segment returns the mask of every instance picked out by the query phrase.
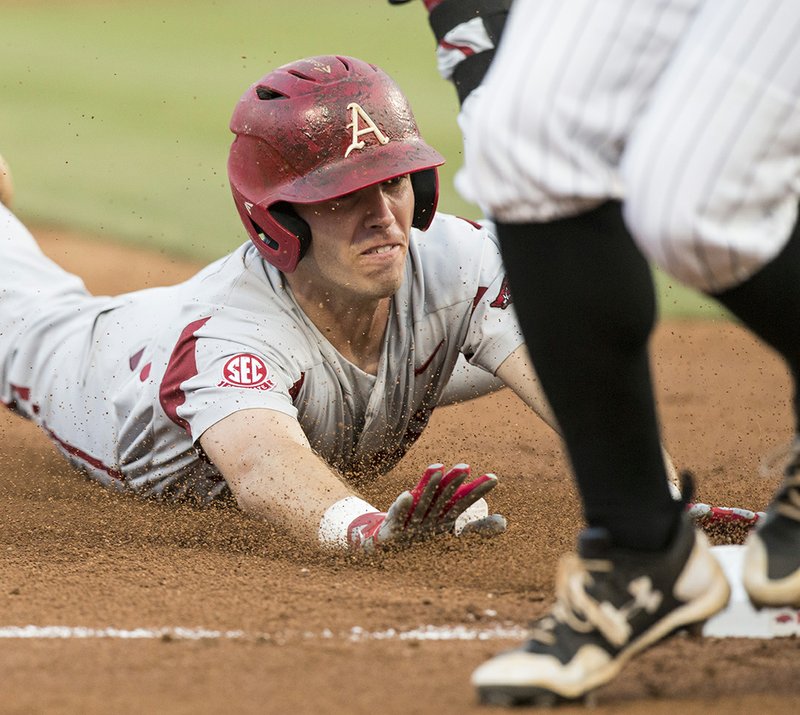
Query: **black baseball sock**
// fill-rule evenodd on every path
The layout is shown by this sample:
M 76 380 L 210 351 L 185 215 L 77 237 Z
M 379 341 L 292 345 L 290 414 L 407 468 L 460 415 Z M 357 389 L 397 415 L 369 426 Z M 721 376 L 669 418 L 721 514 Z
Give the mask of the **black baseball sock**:
M 498 231 L 514 303 L 535 367 L 561 428 L 582 497 L 588 525 L 608 528 L 616 545 L 640 549 L 659 550 L 670 538 L 682 506 L 672 499 L 667 488 L 649 367 L 648 341 L 655 317 L 655 296 L 650 268 L 626 230 L 619 202 L 608 202 L 585 214 L 544 224 L 498 224 Z
M 795 387 L 794 404 L 796 433 L 800 433 L 800 396 L 797 391 L 800 380 L 800 221 L 795 227 L 786 245 L 776 258 L 767 264 L 745 282 L 729 290 L 711 295 L 724 305 L 752 331 L 785 358 L 792 374 Z

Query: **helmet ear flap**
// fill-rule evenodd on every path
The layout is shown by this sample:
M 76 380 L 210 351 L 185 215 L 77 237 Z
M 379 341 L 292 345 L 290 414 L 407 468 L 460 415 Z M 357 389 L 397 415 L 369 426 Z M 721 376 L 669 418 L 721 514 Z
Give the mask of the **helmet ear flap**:
M 294 210 L 288 202 L 280 202 L 268 208 L 268 210 L 273 219 L 298 240 L 299 244 L 298 261 L 304 256 L 311 242 L 311 231 L 310 227 Z
M 284 273 L 292 273 L 310 245 L 311 239 L 311 231 L 309 225 L 296 214 L 290 204 L 282 201 L 266 209 L 251 205 L 247 208 L 239 207 L 239 212 L 251 238 L 265 259 Z
M 439 187 L 438 182 L 438 171 L 434 168 L 413 172 L 410 177 L 415 200 L 414 213 L 411 226 L 424 231 L 428 228 L 434 216 L 438 202 Z

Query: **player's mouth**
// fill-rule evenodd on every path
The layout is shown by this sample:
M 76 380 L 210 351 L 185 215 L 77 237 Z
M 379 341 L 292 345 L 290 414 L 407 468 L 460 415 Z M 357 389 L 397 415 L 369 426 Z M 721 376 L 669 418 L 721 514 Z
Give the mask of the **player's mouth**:
M 394 243 L 392 244 L 386 244 L 373 247 L 363 251 L 361 255 L 383 255 L 396 253 L 402 249 L 401 244 Z

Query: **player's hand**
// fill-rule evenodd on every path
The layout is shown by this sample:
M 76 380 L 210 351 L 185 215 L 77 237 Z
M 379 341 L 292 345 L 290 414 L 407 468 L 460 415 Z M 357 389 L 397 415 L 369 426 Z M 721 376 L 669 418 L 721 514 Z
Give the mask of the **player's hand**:
M 394 502 L 387 512 L 373 512 L 358 517 L 348 526 L 348 542 L 351 548 L 370 551 L 379 546 L 389 544 L 401 545 L 425 539 L 446 532 L 496 534 L 505 530 L 506 520 L 500 515 L 490 515 L 483 497 L 497 485 L 497 477 L 493 474 L 485 474 L 470 481 L 470 467 L 465 464 L 458 464 L 445 473 L 443 465 L 434 463 L 427 468 L 419 482 L 412 490 L 403 492 Z

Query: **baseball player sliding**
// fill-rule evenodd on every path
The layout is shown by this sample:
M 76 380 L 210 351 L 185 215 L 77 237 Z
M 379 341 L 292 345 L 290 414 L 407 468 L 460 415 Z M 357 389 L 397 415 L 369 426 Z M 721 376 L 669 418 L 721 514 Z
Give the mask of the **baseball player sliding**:
M 439 402 L 498 387 L 494 375 L 517 388 L 534 411 L 550 419 L 525 356 L 496 242 L 486 228 L 436 212 L 440 155 L 420 138 L 411 109 L 395 83 L 378 68 L 353 58 L 328 56 L 298 61 L 270 73 L 246 90 L 233 112 L 229 175 L 235 204 L 251 240 L 184 283 L 112 297 L 90 296 L 81 280 L 48 260 L 7 206 L 0 208 L 0 401 L 38 424 L 72 463 L 109 488 L 146 496 L 208 501 L 231 493 L 244 512 L 284 525 L 298 537 L 325 545 L 367 548 L 453 531 L 460 515 L 459 530 L 497 533 L 505 529 L 505 519 L 488 513 L 482 498 L 497 484 L 494 474 L 472 477 L 467 465 L 433 465 L 383 513 L 357 495 L 347 478 L 380 475 L 394 466 L 419 436 Z M 456 383 L 445 392 L 458 363 Z
M 408 102 L 393 81 L 378 68 L 352 57 L 323 56 L 297 61 L 273 71 L 248 88 L 234 109 L 228 170 L 234 201 L 250 240 L 184 283 L 112 297 L 92 297 L 79 279 L 43 256 L 31 235 L 7 208 L 0 209 L 0 398 L 11 409 L 38 424 L 72 463 L 106 486 L 139 495 L 209 501 L 230 493 L 247 514 L 280 524 L 300 538 L 329 546 L 371 549 L 384 544 L 404 544 L 444 532 L 503 532 L 506 520 L 489 512 L 482 498 L 497 484 L 494 474 L 471 477 L 468 465 L 433 465 L 384 512 L 362 499 L 348 481 L 354 475 L 378 476 L 394 466 L 422 432 L 434 408 L 445 401 L 497 388 L 497 378 L 514 390 L 534 412 L 555 427 L 532 370 L 512 307 L 497 243 L 487 228 L 436 211 L 440 155 L 421 139 Z

